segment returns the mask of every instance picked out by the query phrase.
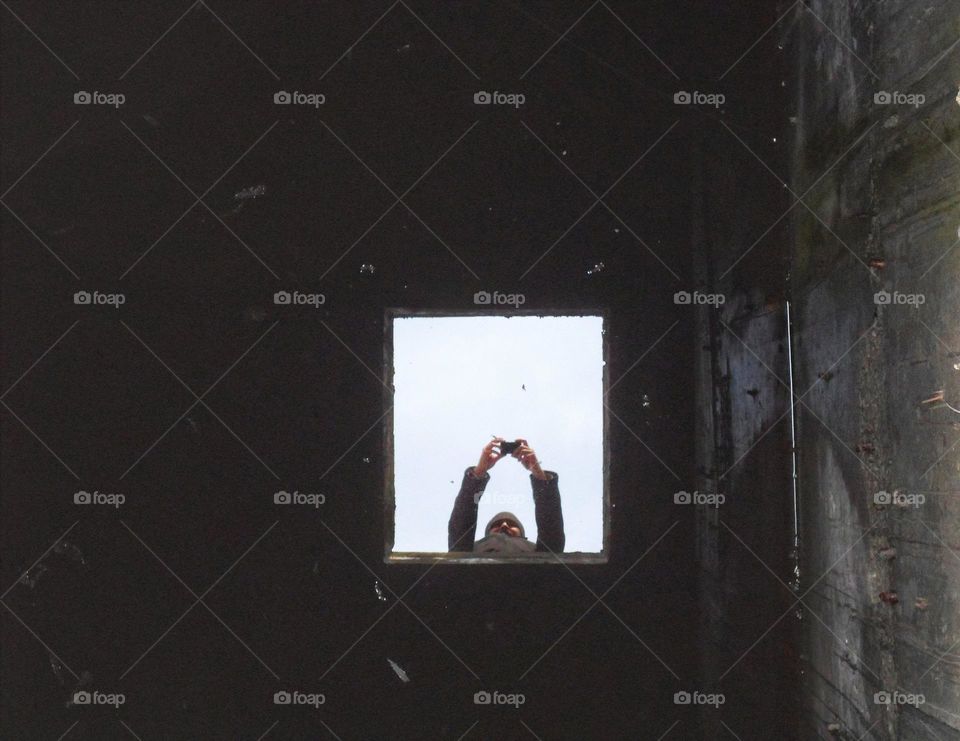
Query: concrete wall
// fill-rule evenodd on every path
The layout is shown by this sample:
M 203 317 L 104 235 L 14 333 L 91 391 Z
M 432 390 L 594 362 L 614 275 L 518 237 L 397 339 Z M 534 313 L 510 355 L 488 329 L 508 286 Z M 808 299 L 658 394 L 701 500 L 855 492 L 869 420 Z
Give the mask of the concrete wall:
M 727 82 L 730 99 L 723 121 L 703 129 L 697 153 L 703 169 L 695 182 L 693 209 L 696 278 L 703 291 L 723 297 L 720 308 L 701 308 L 696 315 L 697 464 L 698 490 L 725 498 L 716 507 L 704 506 L 697 510 L 697 553 L 699 566 L 700 630 L 704 646 L 701 680 L 726 698 L 721 712 L 704 712 L 704 738 L 764 738 L 775 728 L 778 738 L 798 738 L 796 688 L 800 673 L 796 648 L 798 621 L 793 603 L 793 516 L 790 461 L 789 373 L 786 323 L 787 225 L 776 221 L 790 204 L 764 163 L 777 173 L 784 173 L 786 153 L 782 146 L 785 121 L 780 52 L 773 41 L 758 51 L 766 66 L 747 65 Z M 770 108 L 758 113 L 748 108 L 757 95 L 768 96 Z
M 740 135 L 757 157 L 705 133 L 702 180 L 727 187 L 704 187 L 693 208 L 698 277 L 728 300 L 719 312 L 702 311 L 697 325 L 698 391 L 697 461 L 701 487 L 728 493 L 727 503 L 698 517 L 705 678 L 721 676 L 729 713 L 706 721 L 716 739 L 741 726 L 751 737 L 808 738 L 934 739 L 960 737 L 957 642 L 960 637 L 958 526 L 960 419 L 944 405 L 921 403 L 943 389 L 946 400 L 958 408 L 960 325 L 958 224 L 958 105 L 960 15 L 954 2 L 814 3 L 781 6 L 782 19 L 770 35 L 784 57 L 782 120 L 769 122 L 787 150 L 779 153 L 759 136 Z M 792 558 L 793 509 L 790 492 L 790 404 L 783 297 L 792 299 L 799 467 L 799 562 Z M 877 705 L 876 691 L 924 694 L 923 705 Z M 921 105 L 882 104 L 884 92 L 925 95 Z M 921 506 L 883 506 L 884 493 L 923 498 Z M 923 295 L 921 307 L 897 303 L 896 293 Z M 783 201 L 762 197 L 781 178 Z M 759 242 L 755 239 L 793 204 L 793 210 Z M 891 293 L 891 304 L 875 303 L 879 291 Z M 774 94 L 772 88 L 757 84 L 758 95 Z
M 787 43 L 795 64 L 791 84 L 796 121 L 791 158 L 791 188 L 804 199 L 819 219 L 802 205 L 794 210 L 792 294 L 796 308 L 796 374 L 798 394 L 816 384 L 798 407 L 802 534 L 802 588 L 810 615 L 804 621 L 803 737 L 925 739 L 960 738 L 960 553 L 960 416 L 940 404 L 921 403 L 940 389 L 955 408 L 960 397 L 960 271 L 958 187 L 960 183 L 960 108 L 955 101 L 960 74 L 960 15 L 956 2 L 815 2 L 799 14 L 816 16 L 846 42 L 844 47 L 814 19 L 799 20 Z M 890 690 L 925 695 L 925 704 L 877 705 L 873 693 Z M 923 305 L 876 303 L 876 292 L 922 295 Z M 884 506 L 879 491 L 926 499 L 920 506 Z M 916 105 L 876 103 L 876 93 L 922 94 Z M 899 601 L 892 605 L 879 595 L 895 591 Z
M 518 77 L 583 14 L 582 5 L 409 4 L 483 78 L 477 81 L 403 4 L 397 5 L 325 78 L 322 73 L 385 13 L 383 2 L 306 3 L 279 13 L 275 3 L 221 4 L 213 10 L 276 70 L 279 82 L 200 4 L 118 86 L 128 97 L 120 111 L 73 105 L 74 88 L 105 90 L 186 9 L 144 2 L 111 19 L 85 5 L 17 4 L 24 21 L 79 70 L 80 84 L 4 10 L 4 187 L 8 188 L 78 117 L 81 121 L 4 199 L 30 229 L 3 210 L 4 391 L 15 383 L 2 414 L 3 562 L 2 738 L 130 738 L 119 717 L 142 739 L 339 738 L 349 739 L 626 738 L 697 735 L 690 712 L 673 704 L 673 692 L 696 684 L 692 516 L 671 501 L 692 477 L 691 343 L 687 309 L 671 299 L 680 286 L 640 239 L 680 274 L 688 274 L 687 190 L 691 127 L 679 126 L 604 198 L 610 209 L 594 203 L 680 116 L 673 102 L 674 78 L 600 5 L 521 82 Z M 386 307 L 470 310 L 480 289 L 524 293 L 527 309 L 609 309 L 611 448 L 611 553 L 604 565 L 384 565 L 383 336 Z M 191 211 L 123 278 L 122 274 L 194 201 L 189 192 L 122 124 L 134 131 L 199 195 L 219 178 L 276 121 L 274 129 Z M 127 694 L 119 713 L 65 707 L 76 686 Z M 284 688 L 327 695 L 321 711 L 273 706 L 273 694 Z M 682 51 L 701 31 L 687 26 L 645 35 L 653 46 Z M 71 299 L 78 288 L 126 294 L 122 309 L 75 305 Z M 78 507 L 71 498 L 78 489 L 125 494 L 122 509 Z M 320 511 L 273 505 L 277 489 L 324 493 Z M 276 306 L 272 294 L 279 289 L 325 293 L 323 308 Z M 524 109 L 473 104 L 479 89 L 525 92 Z M 441 431 L 423 461 L 459 477 L 472 460 L 448 460 Z M 672 2 L 619 10 L 631 28 L 651 28 Z M 324 108 L 273 105 L 280 89 L 325 92 Z M 474 705 L 474 693 L 482 689 L 527 695 L 522 709 Z M 404 200 L 372 228 L 380 214 L 437 160 L 476 121 L 476 125 Z M 183 384 L 201 394 L 236 363 L 200 406 Z M 435 505 L 449 512 L 455 492 L 441 491 Z M 239 201 L 235 194 L 263 185 L 260 197 Z M 41 239 L 76 272 L 76 278 L 45 250 Z M 39 558 L 36 580 L 16 581 Z
M 18 16 L 78 72 L 79 81 L 8 12 L 1 13 L 4 115 L 1 119 L 4 202 L 2 226 L 3 438 L 3 737 L 128 738 L 115 713 L 80 714 L 64 704 L 78 685 L 127 694 L 121 717 L 142 738 L 444 738 L 748 738 L 944 739 L 958 737 L 958 416 L 930 399 L 938 389 L 958 409 L 958 119 L 957 10 L 953 2 L 685 3 L 655 0 L 595 6 L 579 23 L 584 3 L 408 4 L 384 14 L 383 2 L 305 3 L 282 14 L 269 2 L 218 5 L 220 18 L 275 69 L 276 78 L 199 4 L 125 78 L 116 80 L 182 13 L 151 2 L 97 15 L 81 4 L 17 3 Z M 607 308 L 611 379 L 611 560 L 606 566 L 430 567 L 383 564 L 383 388 L 378 382 L 386 307 L 470 309 L 477 289 L 525 293 L 527 308 Z M 801 549 L 795 572 L 785 301 L 794 302 Z M 277 126 L 133 270 L 124 272 L 195 200 L 123 123 L 199 195 L 277 120 Z M 280 688 L 326 693 L 322 713 L 278 714 L 271 695 Z M 271 494 L 281 488 L 325 493 L 323 511 L 277 513 Z M 114 88 L 129 98 L 122 110 L 73 106 L 74 91 Z M 318 90 L 328 96 L 323 110 L 273 105 L 276 89 Z M 522 712 L 473 705 L 477 689 L 524 692 Z M 276 289 L 325 292 L 321 310 L 274 306 Z M 76 508 L 76 489 L 124 493 L 122 510 Z M 474 106 L 478 88 L 526 93 L 523 109 Z M 123 309 L 75 306 L 74 290 L 123 291 Z M 924 693 L 926 704 L 889 710 L 872 702 L 879 689 Z M 677 88 L 727 94 L 723 108 L 674 105 Z M 406 197 L 371 231 L 369 226 L 476 120 L 477 126 Z M 724 693 L 720 710 L 676 706 L 677 690 Z M 726 497 L 721 505 L 681 508 L 670 501 L 678 488 Z M 878 90 L 925 93 L 921 107 L 873 105 Z M 723 295 L 721 309 L 674 304 L 679 289 Z M 924 306 L 874 304 L 879 289 L 924 294 Z M 918 508 L 874 505 L 879 491 L 926 497 Z M 625 178 L 624 170 L 677 121 L 677 127 Z M 201 394 L 241 357 L 200 407 L 185 385 Z M 125 474 L 164 429 L 165 437 Z

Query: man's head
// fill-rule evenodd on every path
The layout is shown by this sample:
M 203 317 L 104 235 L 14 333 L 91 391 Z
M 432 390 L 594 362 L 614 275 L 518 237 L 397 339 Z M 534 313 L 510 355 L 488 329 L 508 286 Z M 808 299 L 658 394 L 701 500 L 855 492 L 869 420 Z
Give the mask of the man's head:
M 500 533 L 512 537 L 525 537 L 525 532 L 522 524 L 514 514 L 510 512 L 500 512 L 491 519 L 488 523 L 485 532 L 485 536 Z

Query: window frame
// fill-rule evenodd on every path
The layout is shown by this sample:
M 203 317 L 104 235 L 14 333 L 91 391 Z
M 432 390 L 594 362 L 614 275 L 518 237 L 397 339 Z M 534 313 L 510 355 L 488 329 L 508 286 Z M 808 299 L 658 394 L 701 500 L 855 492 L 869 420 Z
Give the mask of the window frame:
M 508 310 L 498 307 L 494 310 L 470 309 L 420 309 L 401 307 L 387 307 L 384 312 L 383 379 L 384 392 L 383 399 L 383 516 L 384 562 L 388 564 L 433 564 L 437 563 L 468 564 L 606 564 L 609 558 L 611 508 L 609 483 L 610 463 L 610 412 L 604 402 L 602 412 L 602 546 L 600 552 L 567 552 L 556 554 L 539 552 L 506 556 L 482 555 L 471 552 L 436 552 L 394 551 L 396 495 L 395 490 L 393 397 L 395 393 L 393 365 L 393 325 L 395 318 L 432 318 L 540 316 L 545 317 L 597 317 L 601 318 L 602 374 L 602 399 L 609 389 L 609 311 L 605 308 L 536 309 L 528 308 Z

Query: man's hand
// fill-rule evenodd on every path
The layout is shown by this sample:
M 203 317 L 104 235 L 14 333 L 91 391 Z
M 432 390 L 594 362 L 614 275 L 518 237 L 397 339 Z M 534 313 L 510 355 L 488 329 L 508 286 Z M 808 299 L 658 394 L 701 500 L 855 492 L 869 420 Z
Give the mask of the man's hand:
M 549 477 L 545 474 L 541 467 L 536 455 L 532 448 L 530 448 L 526 440 L 522 439 L 516 441 L 522 444 L 512 454 L 533 476 L 541 480 L 548 480 Z
M 478 464 L 474 468 L 473 475 L 479 478 L 483 476 L 489 469 L 493 467 L 502 456 L 495 448 L 505 440 L 500 437 L 496 437 L 485 445 L 482 450 Z

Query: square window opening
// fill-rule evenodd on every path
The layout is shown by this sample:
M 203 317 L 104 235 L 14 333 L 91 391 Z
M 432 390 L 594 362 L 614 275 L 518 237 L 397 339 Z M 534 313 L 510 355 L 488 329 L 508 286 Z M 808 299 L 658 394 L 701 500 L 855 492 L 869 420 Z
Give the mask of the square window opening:
M 609 550 L 608 414 L 603 397 L 608 387 L 606 317 L 604 310 L 468 312 L 387 309 L 385 321 L 384 376 L 387 390 L 384 401 L 385 493 L 385 562 L 390 563 L 606 563 Z M 510 444 L 520 445 L 511 454 Z

